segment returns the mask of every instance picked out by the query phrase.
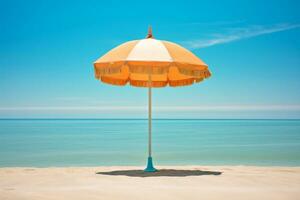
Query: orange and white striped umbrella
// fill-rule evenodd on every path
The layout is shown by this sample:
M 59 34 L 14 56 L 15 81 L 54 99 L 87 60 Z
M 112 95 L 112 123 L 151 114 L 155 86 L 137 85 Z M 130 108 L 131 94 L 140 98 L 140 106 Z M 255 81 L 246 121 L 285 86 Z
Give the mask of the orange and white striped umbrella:
M 206 64 L 191 52 L 177 44 L 168 41 L 158 40 L 153 38 L 151 28 L 146 39 L 135 40 L 124 43 L 108 52 L 108 53 L 98 59 L 94 64 L 95 74 L 96 78 L 105 83 L 122 86 L 128 83 L 133 86 L 142 87 L 149 87 L 149 83 L 153 87 L 164 87 L 168 85 L 173 87 L 180 86 L 190 85 L 196 82 L 199 82 L 206 78 L 210 77 L 211 74 Z M 149 78 L 151 78 L 151 82 L 149 82 Z
M 200 82 L 211 75 L 207 65 L 202 60 L 186 49 L 174 43 L 166 41 L 158 40 L 153 38 L 151 28 L 149 28 L 149 32 L 146 39 L 130 41 L 123 44 L 113 49 L 103 56 L 94 63 L 95 74 L 96 78 L 101 80 L 102 82 L 114 85 L 125 85 L 128 83 L 133 86 L 148 88 L 148 110 L 149 108 L 148 117 L 149 128 L 148 147 L 148 158 L 146 172 L 153 172 L 157 171 L 154 167 L 152 161 L 152 149 L 151 145 L 152 125 L 152 105 L 151 101 L 152 97 L 151 87 L 164 87 L 168 85 L 173 87 L 180 86 L 190 85 L 196 82 Z

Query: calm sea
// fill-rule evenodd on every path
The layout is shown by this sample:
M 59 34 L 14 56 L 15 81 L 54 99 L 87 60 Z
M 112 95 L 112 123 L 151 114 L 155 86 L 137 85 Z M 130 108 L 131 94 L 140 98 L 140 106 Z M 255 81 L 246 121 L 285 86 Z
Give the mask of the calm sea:
M 147 120 L 98 120 L 0 120 L 0 166 L 34 166 L 38 167 L 55 166 L 99 166 L 122 165 L 145 165 L 147 154 Z M 279 166 L 300 166 L 300 120 L 153 120 L 153 155 L 154 163 L 158 165 L 256 165 Z

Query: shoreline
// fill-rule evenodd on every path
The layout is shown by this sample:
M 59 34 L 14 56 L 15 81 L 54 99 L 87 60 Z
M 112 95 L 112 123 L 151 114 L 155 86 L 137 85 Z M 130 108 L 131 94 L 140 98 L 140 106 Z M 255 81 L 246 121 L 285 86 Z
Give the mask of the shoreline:
M 188 165 L 177 164 L 179 165 L 174 164 L 172 165 L 155 165 L 154 167 L 158 169 L 166 169 L 166 168 L 170 169 L 175 168 L 173 169 L 182 168 L 210 168 L 208 167 L 215 168 L 222 168 L 231 167 L 236 168 L 243 167 L 248 168 L 246 167 L 253 168 L 299 168 L 300 170 L 300 165 L 257 165 L 237 164 L 228 165 L 226 164 L 219 164 L 201 165 L 197 165 L 197 164 L 193 165 L 187 164 Z M 59 168 L 57 169 L 68 168 L 99 168 L 103 169 L 108 168 L 120 168 L 124 169 L 131 168 L 139 169 L 143 170 L 146 166 L 146 162 L 144 165 L 60 165 L 62 166 L 58 165 L 57 166 L 53 165 L 47 166 L 0 166 L 0 170 L 5 169 L 24 169 L 28 168 L 39 169 L 52 169 Z
M 75 199 L 110 199 L 114 200 L 123 199 L 187 199 L 245 199 L 299 199 L 300 195 L 300 167 L 294 167 L 238 166 L 206 166 L 190 165 L 188 166 L 157 166 L 158 172 L 154 173 L 147 173 L 143 172 L 144 166 L 113 166 L 83 167 L 47 167 L 43 168 L 29 167 L 0 167 L 0 199 Z
M 141 170 L 145 168 L 146 164 L 144 165 L 87 165 L 83 166 L 79 165 L 61 166 L 10 166 L 0 166 L 0 170 L 5 169 L 25 169 L 29 168 L 36 169 L 53 169 L 58 168 L 56 169 L 69 168 L 98 168 L 102 169 L 109 168 L 122 168 L 126 169 L 128 168 L 141 169 Z M 208 167 L 215 168 L 222 168 L 231 167 L 236 168 L 243 167 L 248 168 L 246 167 L 253 168 L 299 168 L 300 170 L 300 165 L 219 165 L 215 164 L 217 165 L 155 165 L 155 168 L 160 169 L 166 169 L 166 168 L 170 169 L 175 168 L 173 169 L 182 168 L 210 168 Z

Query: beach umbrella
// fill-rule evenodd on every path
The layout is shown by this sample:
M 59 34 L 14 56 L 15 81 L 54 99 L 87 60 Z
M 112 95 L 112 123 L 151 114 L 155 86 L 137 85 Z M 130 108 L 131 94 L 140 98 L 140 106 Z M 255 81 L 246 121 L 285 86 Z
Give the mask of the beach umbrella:
M 168 86 L 174 87 L 191 85 L 195 83 L 198 83 L 211 76 L 210 72 L 207 65 L 203 61 L 188 50 L 177 44 L 167 41 L 155 39 L 153 36 L 151 27 L 149 27 L 148 34 L 145 39 L 129 41 L 118 46 L 107 53 L 94 62 L 94 67 L 95 77 L 105 83 L 120 86 L 124 86 L 128 84 L 132 86 L 149 88 L 148 89 L 148 156 L 146 172 L 155 172 L 156 170 L 153 165 L 152 158 L 152 150 L 151 145 L 152 129 L 152 104 L 151 100 L 152 92 L 152 88 L 158 88 Z

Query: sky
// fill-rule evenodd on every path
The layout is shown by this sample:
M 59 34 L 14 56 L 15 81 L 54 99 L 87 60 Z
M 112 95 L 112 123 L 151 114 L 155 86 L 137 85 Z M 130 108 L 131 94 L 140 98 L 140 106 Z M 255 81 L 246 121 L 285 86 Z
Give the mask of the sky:
M 153 90 L 153 118 L 201 118 L 212 119 L 227 118 L 243 119 L 261 118 L 300 119 L 300 1 L 277 0 L 269 1 L 254 0 L 250 1 L 178 1 L 174 0 L 170 1 L 62 1 L 58 0 L 46 1 L 0 1 L 0 118 L 147 118 L 147 89 L 127 86 L 119 87 L 103 84 L 94 78 L 93 62 L 109 50 L 127 41 L 146 38 L 148 26 L 152 25 L 154 38 L 175 42 L 190 50 L 208 64 L 212 77 L 200 83 L 189 87 L 171 88 L 167 87 Z

